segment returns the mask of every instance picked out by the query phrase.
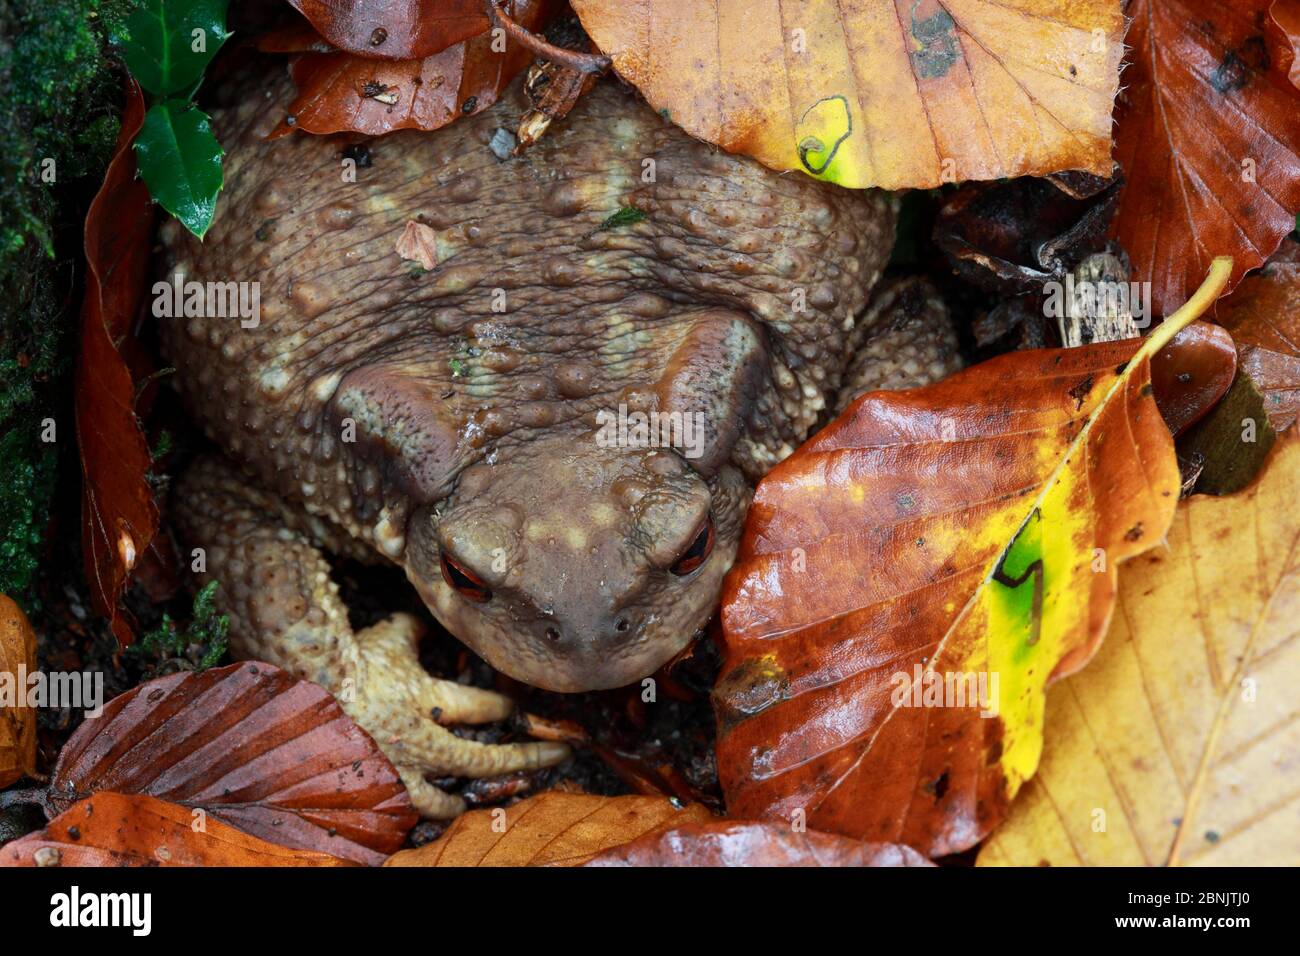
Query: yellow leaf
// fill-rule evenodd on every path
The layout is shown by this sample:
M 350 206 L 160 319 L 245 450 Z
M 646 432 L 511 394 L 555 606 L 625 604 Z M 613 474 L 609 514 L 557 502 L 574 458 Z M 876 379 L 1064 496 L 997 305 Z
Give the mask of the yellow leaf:
M 1196 496 L 1180 503 L 1167 545 L 1131 562 L 1122 579 L 1116 613 L 1104 646 L 1088 669 L 1057 686 L 1048 699 L 1045 752 L 1037 777 L 1026 785 L 1005 822 L 980 853 L 979 865 L 1300 865 L 1300 716 L 1295 688 L 1300 679 L 1300 515 L 1294 500 L 1300 485 L 1300 439 L 1281 440 L 1258 483 L 1231 497 Z
M 0 595 L 0 787 L 7 786 L 25 775 L 31 775 L 35 772 L 36 712 L 25 706 L 27 687 L 23 677 L 37 672 L 35 636 L 27 619 L 16 603 L 4 595 Z M 13 707 L 5 700 L 12 692 Z
M 779 169 L 797 169 L 842 186 L 897 189 L 1080 169 L 1107 176 L 1111 170 L 1111 111 L 1117 90 L 1124 24 L 1119 0 L 748 0 L 572 0 L 585 29 L 623 77 L 637 87 L 653 106 L 691 134 Z

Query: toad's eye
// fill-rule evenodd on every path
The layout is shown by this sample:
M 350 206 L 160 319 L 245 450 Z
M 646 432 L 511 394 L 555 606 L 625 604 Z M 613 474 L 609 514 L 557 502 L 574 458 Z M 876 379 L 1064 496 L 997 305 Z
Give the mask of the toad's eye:
M 447 584 L 463 596 L 477 603 L 482 603 L 491 599 L 491 591 L 483 580 L 453 559 L 444 551 L 441 556 L 441 567 L 442 575 Z
M 711 516 L 706 518 L 704 523 L 688 548 L 671 567 L 672 573 L 679 576 L 689 575 L 703 565 L 708 558 L 714 546 L 714 527 Z

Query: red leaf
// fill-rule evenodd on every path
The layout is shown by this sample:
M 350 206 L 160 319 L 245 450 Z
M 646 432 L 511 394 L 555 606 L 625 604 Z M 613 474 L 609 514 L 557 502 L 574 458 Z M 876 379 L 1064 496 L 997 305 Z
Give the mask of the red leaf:
M 312 850 L 361 863 L 377 864 L 400 847 L 417 816 L 396 772 L 365 732 L 353 723 L 324 689 L 269 664 L 247 662 L 201 673 L 179 673 L 148 682 L 110 701 L 100 718 L 83 723 L 64 746 L 53 774 L 51 797 L 58 810 L 94 791 L 147 794 L 189 807 L 199 807 L 242 830 L 284 846 Z
M 1173 435 L 1178 436 L 1212 409 L 1227 392 L 1235 376 L 1237 365 L 1237 354 L 1232 337 L 1222 328 L 1207 322 L 1195 322 L 1179 333 L 1169 345 L 1151 360 L 1151 373 L 1154 396 L 1163 417 Z
M 394 60 L 423 58 L 437 53 L 454 44 L 486 32 L 489 25 L 481 0 L 418 0 L 354 3 L 339 3 L 335 0 L 290 0 L 291 5 L 304 15 L 329 42 L 340 49 L 368 57 Z M 536 0 L 512 0 L 508 9 L 512 19 L 525 15 L 527 10 L 538 5 Z
M 598 854 L 585 866 L 638 866 L 655 867 L 678 866 L 729 867 L 751 866 L 816 867 L 927 867 L 932 865 L 925 857 L 906 845 L 865 842 L 832 834 L 816 832 L 796 832 L 788 825 L 724 821 L 688 824 L 669 831 L 652 832 L 634 841 Z
M 1168 314 L 1195 290 L 1214 256 L 1231 255 L 1236 260 L 1229 289 L 1268 258 L 1293 228 L 1300 201 L 1300 96 L 1292 82 L 1293 47 L 1268 12 L 1274 0 L 1134 0 L 1128 11 L 1133 20 L 1127 42 L 1133 53 L 1123 79 L 1129 88 L 1119 99 L 1116 155 L 1128 178 L 1112 230 L 1131 258 L 1135 280 L 1153 282 L 1152 296 L 1157 314 Z
M 107 617 L 120 644 L 133 640 L 132 627 L 118 603 L 134 564 L 152 540 L 158 526 L 158 510 L 146 478 L 152 460 L 135 411 L 135 384 L 118 348 L 135 317 L 145 284 L 154 212 L 146 186 L 136 175 L 135 156 L 129 145 L 143 122 L 144 104 L 139 86 L 128 76 L 121 131 L 103 183 L 88 212 L 85 228 L 87 277 L 75 387 L 76 428 L 83 473 L 83 552 L 94 608 Z
M 464 115 L 473 115 L 493 105 L 514 76 L 532 62 L 533 54 L 514 43 L 508 41 L 503 52 L 494 52 L 492 35 L 482 34 L 426 58 L 384 62 L 344 52 L 305 53 L 295 59 L 290 71 L 299 92 L 288 110 L 294 124 L 283 123 L 270 134 L 272 138 L 285 135 L 296 129 L 315 134 L 350 132 L 378 135 L 402 129 L 436 130 Z M 538 25 L 543 6 L 530 6 L 521 24 L 531 29 Z
M 101 793 L 73 805 L 42 830 L 9 843 L 0 850 L 0 866 L 20 867 L 49 866 L 79 867 L 166 866 L 342 866 L 348 862 L 315 852 L 289 849 L 258 839 L 216 820 L 197 818 L 189 808 L 142 795 Z

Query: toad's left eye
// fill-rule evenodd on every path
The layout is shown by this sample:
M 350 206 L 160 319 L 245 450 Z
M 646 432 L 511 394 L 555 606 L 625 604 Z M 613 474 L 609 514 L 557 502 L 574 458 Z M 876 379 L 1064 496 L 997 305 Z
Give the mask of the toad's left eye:
M 491 591 L 484 581 L 466 567 L 452 558 L 444 551 L 441 556 L 441 570 L 445 582 L 464 597 L 477 603 L 483 603 L 491 599 Z
M 704 523 L 688 548 L 671 567 L 672 573 L 679 576 L 689 575 L 703 565 L 710 555 L 714 545 L 715 534 L 711 516 L 706 518 Z

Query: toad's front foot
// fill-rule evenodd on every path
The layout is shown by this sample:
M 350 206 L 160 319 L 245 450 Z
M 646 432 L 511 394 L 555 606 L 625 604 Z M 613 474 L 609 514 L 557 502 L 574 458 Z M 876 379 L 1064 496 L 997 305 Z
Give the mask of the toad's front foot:
M 425 776 L 481 778 L 553 766 L 568 757 L 569 747 L 559 743 L 486 744 L 456 736 L 444 724 L 477 724 L 503 719 L 513 711 L 513 702 L 501 694 L 431 677 L 418 662 L 417 648 L 422 629 L 418 619 L 406 614 L 397 614 L 356 634 L 355 685 L 344 684 L 335 694 L 351 718 L 368 731 L 398 769 L 417 809 L 425 816 L 438 819 L 453 818 L 466 808 L 462 799 L 430 784 Z
M 503 695 L 431 677 L 418 662 L 419 621 L 402 613 L 354 634 L 326 561 L 310 536 L 313 523 L 290 510 L 278 497 L 253 487 L 224 459 L 208 458 L 197 461 L 176 487 L 175 523 L 190 546 L 203 550 L 206 565 L 203 580 L 218 579 L 217 605 L 229 616 L 231 647 L 236 657 L 267 661 L 325 687 L 396 765 L 417 809 L 427 818 L 450 819 L 465 809 L 463 800 L 430 784 L 425 776 L 478 778 L 555 765 L 568 757 L 568 747 L 557 743 L 485 744 L 455 736 L 443 724 L 488 722 L 506 717 L 514 705 Z

